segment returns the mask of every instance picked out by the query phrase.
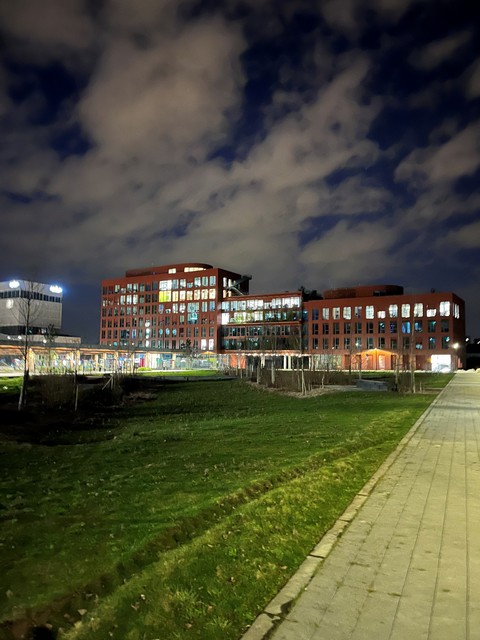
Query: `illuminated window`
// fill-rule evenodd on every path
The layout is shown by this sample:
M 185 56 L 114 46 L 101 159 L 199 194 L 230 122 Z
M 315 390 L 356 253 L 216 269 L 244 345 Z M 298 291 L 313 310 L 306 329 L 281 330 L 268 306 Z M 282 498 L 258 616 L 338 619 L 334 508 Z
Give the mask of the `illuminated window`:
M 348 306 L 343 308 L 343 318 L 346 319 L 351 319 L 352 315 L 351 314 L 351 307 Z
M 423 303 L 415 303 L 414 306 L 414 317 L 423 317 Z
M 362 306 L 355 306 L 354 313 L 356 318 L 362 318 Z
M 423 327 L 422 320 L 416 320 L 414 323 L 414 330 L 416 333 L 420 333 L 423 331 Z
M 410 334 L 411 332 L 411 323 L 407 321 L 403 322 L 402 323 L 402 333 L 405 334 Z
M 439 307 L 440 316 L 450 316 L 450 302 L 448 301 L 441 301 Z
M 370 305 L 366 306 L 366 318 L 369 319 L 373 319 L 374 317 L 374 309 L 373 305 Z
M 454 303 L 453 306 L 454 312 L 453 314 L 456 319 L 460 318 L 460 308 L 458 304 Z
M 382 319 L 386 318 L 386 311 L 382 310 L 379 310 L 377 313 L 377 318 Z
M 322 311 L 322 319 L 327 320 L 329 319 L 329 313 L 330 309 L 328 308 L 323 308 Z
M 334 307 L 332 310 L 332 314 L 333 319 L 339 319 L 340 317 L 340 308 L 338 307 Z
M 442 349 L 448 349 L 450 345 L 450 337 L 448 336 L 443 336 L 442 339 Z
M 407 318 L 410 317 L 410 304 L 402 304 L 402 316 L 403 318 Z

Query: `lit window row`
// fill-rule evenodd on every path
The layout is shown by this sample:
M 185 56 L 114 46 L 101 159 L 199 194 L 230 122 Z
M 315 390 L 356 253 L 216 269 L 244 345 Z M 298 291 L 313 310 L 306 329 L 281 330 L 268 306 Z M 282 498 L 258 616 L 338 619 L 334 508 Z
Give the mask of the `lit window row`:
M 460 316 L 460 308 L 458 304 L 447 301 L 440 302 L 438 310 L 435 308 L 425 308 L 424 303 L 413 303 L 415 304 L 404 303 L 400 305 L 392 304 L 388 306 L 388 317 L 396 319 L 399 315 L 399 309 L 402 318 L 410 318 L 413 310 L 413 317 L 418 318 L 425 317 L 435 317 L 437 314 L 442 317 L 447 317 L 451 315 L 453 305 L 453 316 L 458 319 Z M 349 320 L 353 318 L 358 318 L 375 319 L 375 305 L 366 305 L 364 310 L 363 306 L 325 307 L 321 309 L 322 320 L 327 320 L 331 319 L 336 320 L 342 319 Z M 376 317 L 380 319 L 387 317 L 387 310 L 376 310 Z M 319 309 L 312 309 L 312 320 L 319 320 Z
M 381 336 L 380 337 L 352 338 L 348 337 L 340 338 L 312 338 L 312 350 L 322 350 L 324 351 L 341 349 L 351 351 L 353 354 L 356 350 L 369 349 L 411 350 L 412 346 L 415 350 L 422 350 L 426 347 L 429 350 L 436 350 L 438 341 L 436 337 L 429 337 L 424 344 L 423 339 L 415 338 L 413 343 L 409 337 L 405 337 L 400 340 L 396 338 L 388 339 Z M 450 336 L 445 336 L 441 338 L 441 348 L 446 350 L 450 348 Z
M 221 318 L 221 324 L 226 325 L 232 323 L 269 322 L 277 321 L 284 322 L 292 322 L 299 321 L 301 316 L 301 311 L 293 309 L 289 310 L 285 309 L 280 309 L 260 311 L 239 311 L 231 313 L 222 313 Z
M 213 289 L 197 289 L 193 291 L 189 290 L 185 291 L 160 291 L 158 298 L 159 302 L 175 302 L 187 300 L 205 300 L 209 299 L 214 300 L 216 297 L 216 289 L 212 288 Z
M 188 282 L 185 278 L 179 279 L 175 279 L 163 280 L 159 282 L 159 291 L 168 291 L 178 289 L 206 287 L 212 286 L 216 286 L 216 275 L 210 276 L 199 276 Z
M 292 297 L 274 298 L 269 300 L 265 300 L 260 298 L 256 299 L 243 299 L 241 298 L 225 300 L 222 303 L 222 311 L 241 311 L 265 309 L 279 309 L 284 308 L 299 309 L 301 300 L 300 297 Z

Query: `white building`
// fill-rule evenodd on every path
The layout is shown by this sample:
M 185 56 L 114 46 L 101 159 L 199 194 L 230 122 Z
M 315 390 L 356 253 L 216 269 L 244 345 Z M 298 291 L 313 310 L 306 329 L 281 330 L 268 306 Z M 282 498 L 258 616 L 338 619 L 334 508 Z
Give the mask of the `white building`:
M 62 319 L 62 288 L 55 284 L 47 284 L 24 280 L 0 281 L 0 333 L 11 335 L 25 335 L 27 325 L 29 334 L 43 334 L 47 332 L 47 328 L 52 327 L 58 334 L 60 330 Z

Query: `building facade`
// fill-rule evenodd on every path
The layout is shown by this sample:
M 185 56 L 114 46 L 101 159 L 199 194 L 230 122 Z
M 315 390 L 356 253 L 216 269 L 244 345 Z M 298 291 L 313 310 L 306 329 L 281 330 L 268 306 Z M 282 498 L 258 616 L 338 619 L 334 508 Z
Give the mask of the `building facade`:
M 25 280 L 12 280 L 0 282 L 0 333 L 10 336 L 26 335 L 27 330 L 30 335 L 45 334 L 51 328 L 56 331 L 60 331 L 62 320 L 62 301 L 63 295 L 62 288 L 57 285 L 46 284 Z
M 439 293 L 405 294 L 403 287 L 395 285 L 377 285 L 330 290 L 321 295 L 303 290 L 257 295 L 248 293 L 250 277 L 202 263 L 187 263 L 127 271 L 124 277 L 102 281 L 100 344 L 121 349 L 195 355 L 209 354 L 220 355 L 233 366 L 243 366 L 249 357 L 275 358 L 281 368 L 291 368 L 292 356 L 307 358 L 309 366 L 357 369 L 404 369 L 413 366 L 418 369 L 439 371 L 456 369 L 462 364 L 465 339 L 465 309 L 463 300 L 451 292 Z
M 194 352 L 218 352 L 220 348 L 220 328 L 219 317 L 222 300 L 247 294 L 250 277 L 201 263 L 187 263 L 126 271 L 125 277 L 102 281 L 102 301 L 100 325 L 100 344 L 105 345 L 133 348 L 142 347 L 170 351 L 190 350 Z
M 325 291 L 323 299 L 304 303 L 308 314 L 308 352 L 319 366 L 326 362 L 346 368 L 381 369 L 409 368 L 413 365 L 416 369 L 437 371 L 457 369 L 459 357 L 462 361 L 464 356 L 462 351 L 465 343 L 465 308 L 463 300 L 451 292 L 435 292 L 416 294 L 405 294 L 403 287 L 392 285 L 375 285 Z

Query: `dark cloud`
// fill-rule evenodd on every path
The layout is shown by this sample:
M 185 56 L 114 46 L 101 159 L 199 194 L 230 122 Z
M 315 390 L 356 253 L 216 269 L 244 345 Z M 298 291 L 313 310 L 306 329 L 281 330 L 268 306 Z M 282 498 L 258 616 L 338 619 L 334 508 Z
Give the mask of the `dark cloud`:
M 444 38 L 437 40 L 426 45 L 422 48 L 413 52 L 410 57 L 409 60 L 413 65 L 425 70 L 431 70 L 444 63 L 449 61 L 458 53 L 460 49 L 472 39 L 473 33 L 469 31 L 463 31 L 459 33 L 450 35 Z
M 245 1 L 201 2 L 106 0 L 100 4 L 77 0 L 21 0 L 0 9 L 3 44 L 0 72 L 0 192 L 3 220 L 0 248 L 2 272 L 9 275 L 38 268 L 69 285 L 68 305 L 81 305 L 103 278 L 143 265 L 198 260 L 253 274 L 256 290 L 297 288 L 301 284 L 319 289 L 367 281 L 391 281 L 411 287 L 448 287 L 465 296 L 473 294 L 480 205 L 475 179 L 480 169 L 480 81 L 479 28 L 459 3 L 450 31 L 448 2 L 392 0 Z M 469 303 L 471 330 L 479 332 L 480 310 L 471 299 Z M 96 337 L 97 318 L 87 321 L 91 337 Z M 459 277 L 462 255 L 469 276 Z M 90 297 L 85 308 L 96 308 Z

